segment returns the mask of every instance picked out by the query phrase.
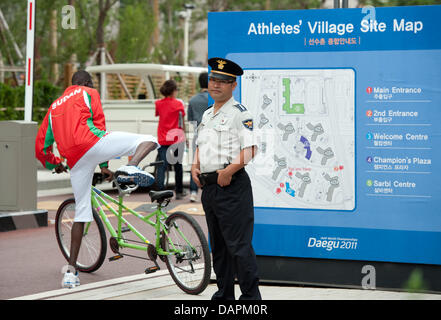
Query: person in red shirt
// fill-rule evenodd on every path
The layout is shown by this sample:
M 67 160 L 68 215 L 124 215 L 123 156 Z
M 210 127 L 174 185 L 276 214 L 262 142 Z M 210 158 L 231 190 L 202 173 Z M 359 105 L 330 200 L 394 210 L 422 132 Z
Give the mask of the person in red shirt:
M 159 116 L 158 131 L 158 141 L 161 146 L 158 150 L 159 159 L 164 161 L 164 165 L 158 167 L 156 178 L 159 188 L 164 189 L 165 170 L 169 164 L 174 165 L 175 175 L 175 184 L 176 199 L 180 199 L 185 195 L 183 192 L 183 172 L 182 161 L 186 140 L 184 118 L 185 114 L 184 103 L 176 98 L 178 90 L 175 80 L 166 80 L 161 87 L 160 92 L 165 98 L 155 101 L 155 115 Z
M 129 155 L 133 156 L 127 165 L 121 167 L 117 171 L 123 179 L 128 179 L 142 186 L 151 185 L 154 181 L 154 177 L 150 174 L 141 170 L 137 166 L 146 155 L 159 146 L 156 138 L 150 135 L 141 135 L 123 132 L 108 132 L 106 128 L 105 119 L 98 91 L 93 88 L 93 83 L 90 74 L 81 69 L 72 76 L 72 83 L 59 98 L 52 103 L 37 133 L 35 144 L 35 155 L 45 168 L 53 170 L 58 173 L 66 172 L 69 167 L 71 182 L 76 204 L 70 252 L 69 265 L 77 270 L 76 262 L 80 247 L 85 223 L 93 220 L 91 201 L 91 189 L 93 176 L 96 166 L 99 165 L 103 174 L 109 177 L 105 180 L 112 181 L 114 173 L 108 169 L 108 161 L 117 157 Z M 72 287 L 79 285 L 78 272 L 74 275 L 68 270 L 63 279 L 63 287 Z M 60 155 L 67 160 L 67 168 L 62 162 L 61 158 L 53 154 L 53 143 L 56 143 Z

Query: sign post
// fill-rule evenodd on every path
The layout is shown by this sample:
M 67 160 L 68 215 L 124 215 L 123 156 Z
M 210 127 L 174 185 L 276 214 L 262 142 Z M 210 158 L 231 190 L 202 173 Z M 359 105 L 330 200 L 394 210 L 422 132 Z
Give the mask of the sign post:
M 35 12 L 36 0 L 28 0 L 27 19 L 27 30 L 26 53 L 26 59 L 25 63 L 26 67 L 25 90 L 25 106 L 24 119 L 27 123 L 32 121 L 33 90 L 33 84 L 34 62 L 34 49 L 35 27 Z

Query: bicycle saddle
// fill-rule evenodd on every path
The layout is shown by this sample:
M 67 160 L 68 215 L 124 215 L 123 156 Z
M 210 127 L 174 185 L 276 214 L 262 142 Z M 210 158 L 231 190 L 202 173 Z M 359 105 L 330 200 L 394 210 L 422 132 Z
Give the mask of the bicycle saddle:
M 161 202 L 172 197 L 173 197 L 173 191 L 169 190 L 164 190 L 162 191 L 150 191 L 149 194 L 150 197 L 152 202 L 156 201 Z

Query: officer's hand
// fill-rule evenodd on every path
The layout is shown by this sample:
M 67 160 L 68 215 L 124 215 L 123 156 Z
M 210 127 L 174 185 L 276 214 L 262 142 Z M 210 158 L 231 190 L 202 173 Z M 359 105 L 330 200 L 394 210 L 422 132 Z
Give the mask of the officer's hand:
M 222 187 L 228 186 L 231 182 L 232 178 L 232 176 L 226 169 L 222 169 L 217 171 L 218 175 L 218 178 L 217 183 Z
M 112 171 L 105 167 L 101 168 L 101 173 L 105 176 L 105 180 L 109 182 L 112 181 L 114 173 Z
M 193 180 L 200 189 L 202 186 L 199 180 L 198 176 L 201 172 L 199 168 L 193 167 L 191 169 L 191 173 Z
M 54 169 L 57 174 L 64 172 L 67 172 L 67 168 L 60 162 Z

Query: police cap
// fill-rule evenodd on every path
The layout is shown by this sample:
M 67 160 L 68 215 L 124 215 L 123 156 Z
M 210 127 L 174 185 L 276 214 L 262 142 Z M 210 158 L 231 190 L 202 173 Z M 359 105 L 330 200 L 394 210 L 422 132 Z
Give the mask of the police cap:
M 222 58 L 215 57 L 208 60 L 208 64 L 210 65 L 211 69 L 210 77 L 225 80 L 230 80 L 235 81 L 237 76 L 242 76 L 243 72 L 242 68 L 234 62 L 230 60 Z

